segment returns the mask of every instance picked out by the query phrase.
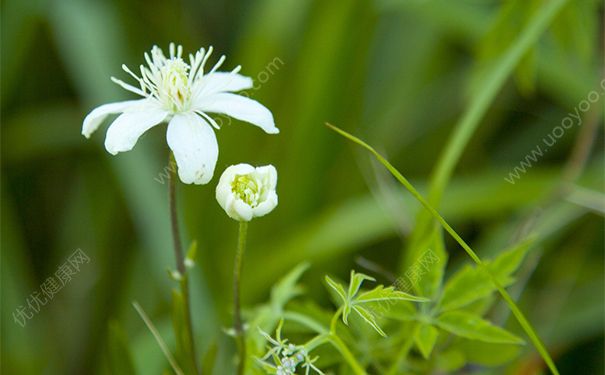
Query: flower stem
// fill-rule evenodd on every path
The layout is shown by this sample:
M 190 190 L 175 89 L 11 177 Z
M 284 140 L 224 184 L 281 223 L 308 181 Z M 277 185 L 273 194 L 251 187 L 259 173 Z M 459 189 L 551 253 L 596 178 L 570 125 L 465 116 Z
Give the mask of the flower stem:
M 184 319 L 187 330 L 187 339 L 193 367 L 195 374 L 199 374 L 198 366 L 197 362 L 190 305 L 188 281 L 182 248 L 178 220 L 176 198 L 176 169 L 172 166 L 176 166 L 173 153 L 170 151 L 169 160 L 170 171 L 169 186 L 169 199 L 171 226 L 176 264 L 177 269 L 181 277 L 180 285 L 184 306 Z
M 238 367 L 237 372 L 239 375 L 243 375 L 245 370 L 246 356 L 245 333 L 241 316 L 240 297 L 240 288 L 242 264 L 243 257 L 246 245 L 247 231 L 248 223 L 244 221 L 241 221 L 239 227 L 238 249 L 235 256 L 234 269 L 233 289 L 234 303 L 234 326 L 238 351 Z

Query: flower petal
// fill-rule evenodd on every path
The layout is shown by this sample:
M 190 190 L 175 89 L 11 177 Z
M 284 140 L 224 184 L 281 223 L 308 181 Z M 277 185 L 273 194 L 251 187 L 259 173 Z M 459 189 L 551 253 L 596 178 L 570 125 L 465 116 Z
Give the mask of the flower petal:
M 248 122 L 261 128 L 267 133 L 271 134 L 275 134 L 279 133 L 279 129 L 275 127 L 274 119 L 272 114 L 268 109 L 258 102 L 243 96 L 229 93 L 219 93 L 203 97 L 195 103 L 195 108 L 205 112 L 219 113 L 227 115 L 240 120 Z
M 230 217 L 234 217 L 228 212 L 231 212 L 234 201 L 234 196 L 232 190 L 232 183 L 236 176 L 249 174 L 255 171 L 254 167 L 248 164 L 240 163 L 240 164 L 229 166 L 223 173 L 220 178 L 216 188 L 216 198 L 220 206 L 228 213 Z
M 208 95 L 223 92 L 234 92 L 251 88 L 253 85 L 253 81 L 251 78 L 232 72 L 215 72 L 203 76 L 199 81 L 197 92 L 201 95 Z
M 188 184 L 206 184 L 212 179 L 215 167 L 218 157 L 218 146 L 215 134 L 211 126 L 203 119 L 194 113 L 176 114 L 168 125 L 167 136 L 167 141 L 169 146 L 173 152 L 177 163 L 179 176 L 182 182 Z
M 123 112 L 128 109 L 142 104 L 147 99 L 141 99 L 137 100 L 133 100 L 110 103 L 100 106 L 91 111 L 85 118 L 83 122 L 82 133 L 88 139 L 92 133 L 99 127 L 102 122 L 108 115 Z
M 162 122 L 168 116 L 167 112 L 158 106 L 147 104 L 133 110 L 129 110 L 118 117 L 110 126 L 106 134 L 105 145 L 107 151 L 114 155 L 120 152 L 128 151 L 132 149 L 141 135 L 154 126 Z
M 271 190 L 262 202 L 256 207 L 255 207 L 253 211 L 254 217 L 259 217 L 264 216 L 271 212 L 278 204 L 278 197 L 275 190 Z

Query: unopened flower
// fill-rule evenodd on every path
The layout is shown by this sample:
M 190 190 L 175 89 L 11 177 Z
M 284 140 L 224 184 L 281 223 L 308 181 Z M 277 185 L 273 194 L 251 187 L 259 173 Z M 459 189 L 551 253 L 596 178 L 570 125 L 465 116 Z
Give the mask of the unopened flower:
M 253 218 L 263 216 L 272 211 L 278 205 L 278 198 L 276 193 L 277 175 L 276 169 L 271 165 L 264 166 L 256 168 L 247 164 L 239 164 L 228 167 L 223 173 L 216 188 L 216 198 L 219 204 L 231 218 L 240 221 L 249 221 Z
M 252 79 L 238 74 L 240 65 L 230 72 L 217 72 L 225 59 L 223 55 L 213 67 L 205 73 L 204 68 L 212 52 L 212 46 L 208 50 L 202 49 L 190 55 L 187 63 L 182 56 L 182 47 L 170 44 L 169 57 L 166 57 L 160 48 L 154 46 L 149 54 L 145 53 L 146 66 L 140 65 L 140 76 L 134 73 L 123 64 L 122 68 L 137 81 L 139 88 L 112 77 L 113 81 L 125 89 L 143 97 L 143 99 L 109 103 L 96 108 L 84 119 L 82 134 L 88 138 L 100 125 L 107 115 L 121 113 L 107 131 L 105 142 L 106 150 L 112 154 L 131 150 L 141 135 L 151 128 L 163 122 L 168 122 L 167 142 L 174 154 L 178 168 L 179 177 L 185 183 L 205 184 L 211 180 L 218 157 L 218 144 L 212 127 L 219 129 L 218 124 L 206 113 L 219 113 L 256 125 L 269 134 L 275 134 L 280 131 L 275 127 L 273 116 L 269 110 L 257 101 L 232 93 L 253 87 Z

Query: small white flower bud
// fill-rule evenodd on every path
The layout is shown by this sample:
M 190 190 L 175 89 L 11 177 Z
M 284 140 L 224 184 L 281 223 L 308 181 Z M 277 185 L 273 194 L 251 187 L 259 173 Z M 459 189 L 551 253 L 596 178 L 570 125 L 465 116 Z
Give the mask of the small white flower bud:
M 253 218 L 263 216 L 272 211 L 278 205 L 278 198 L 276 193 L 277 175 L 276 169 L 271 165 L 264 166 L 256 168 L 247 164 L 239 164 L 228 167 L 223 173 L 216 188 L 216 198 L 221 207 L 224 209 L 228 216 L 238 221 L 249 221 Z

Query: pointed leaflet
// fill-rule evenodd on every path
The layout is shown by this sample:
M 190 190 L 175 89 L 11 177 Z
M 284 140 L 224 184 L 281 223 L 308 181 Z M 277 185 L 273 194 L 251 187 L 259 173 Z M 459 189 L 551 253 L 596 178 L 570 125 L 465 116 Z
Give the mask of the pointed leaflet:
M 507 331 L 499 327 L 494 325 L 478 316 L 462 311 L 454 311 L 452 312 L 447 312 L 438 317 L 436 324 L 442 329 L 461 337 L 469 339 L 492 343 L 525 344 L 522 339 Z
M 353 270 L 351 270 L 350 278 L 350 282 L 348 292 L 348 296 L 349 300 L 352 300 L 359 290 L 363 281 L 367 280 L 372 281 L 376 281 L 375 279 L 369 276 L 362 273 L 357 273 Z
M 468 265 L 466 265 L 449 279 L 445 286 L 440 307 L 441 311 L 447 311 L 459 308 L 467 305 L 473 302 L 488 296 L 496 290 L 488 275 L 478 268 Z M 528 239 L 503 252 L 493 262 L 486 262 L 488 268 L 494 275 L 499 282 L 504 286 L 510 285 L 514 280 L 511 276 L 520 265 L 525 255 L 529 249 L 533 239 Z
M 418 348 L 425 359 L 428 359 L 430 355 L 437 340 L 439 332 L 437 328 L 429 324 L 423 324 L 414 332 L 414 340 Z
M 376 321 L 376 318 L 373 313 L 360 306 L 353 306 L 353 310 L 365 321 L 377 331 L 381 336 L 386 337 L 386 333 L 382 330 Z
M 387 287 L 386 288 L 382 285 L 380 285 L 371 290 L 360 293 L 354 300 L 354 304 L 359 304 L 372 302 L 393 301 L 400 300 L 420 302 L 428 302 L 429 299 L 412 295 L 395 289 L 393 286 Z

